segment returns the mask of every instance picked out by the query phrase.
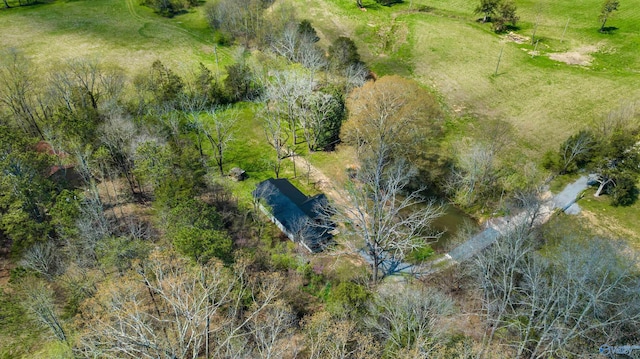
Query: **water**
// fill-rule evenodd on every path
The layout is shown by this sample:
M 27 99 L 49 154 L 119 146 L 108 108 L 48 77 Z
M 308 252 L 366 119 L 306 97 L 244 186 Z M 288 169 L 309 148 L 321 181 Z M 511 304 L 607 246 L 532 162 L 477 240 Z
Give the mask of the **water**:
M 454 239 L 458 232 L 466 226 L 473 228 L 477 227 L 475 220 L 453 205 L 445 205 L 445 214 L 433 222 L 433 228 L 439 231 L 446 231 L 437 242 L 432 244 L 432 248 L 437 252 L 441 252 L 444 248 L 446 250 L 449 242 Z

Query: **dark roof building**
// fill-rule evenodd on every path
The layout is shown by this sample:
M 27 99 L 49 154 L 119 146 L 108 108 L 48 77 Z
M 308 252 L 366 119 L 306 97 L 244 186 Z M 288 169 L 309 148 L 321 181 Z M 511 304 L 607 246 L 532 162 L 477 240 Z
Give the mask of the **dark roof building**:
M 55 150 L 49 142 L 43 141 L 39 141 L 35 146 L 35 152 L 42 153 L 57 157 L 59 163 L 49 168 L 49 172 L 45 176 L 55 181 L 61 182 L 72 187 L 77 188 L 83 184 L 83 177 L 75 169 L 75 165 L 68 160 L 69 155 L 65 152 L 60 150 Z
M 324 193 L 309 198 L 301 192 L 286 179 L 275 179 L 271 178 L 260 183 L 253 192 L 253 196 L 258 199 L 262 199 L 269 209 L 261 204 L 261 208 L 282 231 L 294 242 L 299 242 L 311 252 L 321 251 L 330 241 L 333 236 L 329 233 L 332 229 L 332 225 L 323 214 L 327 207 L 328 202 Z

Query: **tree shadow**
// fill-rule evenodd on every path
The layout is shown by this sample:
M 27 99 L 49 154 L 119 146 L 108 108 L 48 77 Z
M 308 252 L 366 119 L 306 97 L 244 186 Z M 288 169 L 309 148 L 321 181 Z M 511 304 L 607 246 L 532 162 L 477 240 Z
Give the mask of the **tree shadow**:
M 600 33 L 605 34 L 614 34 L 618 29 L 617 27 L 613 26 L 608 26 L 603 28 L 597 31 Z
M 520 26 L 507 24 L 508 25 L 505 25 L 503 33 L 504 32 L 516 32 L 520 30 L 521 29 Z
M 364 11 L 370 10 L 374 10 L 382 8 L 381 7 L 381 5 L 377 2 L 374 0 L 363 0 L 362 3 L 362 7 L 356 6 L 360 9 Z
M 383 6 L 385 6 L 389 7 L 395 4 L 400 4 L 404 2 L 403 0 L 376 0 L 376 2 Z
M 486 19 L 486 21 L 484 17 L 483 17 L 478 18 L 474 21 L 481 24 L 490 23 L 492 22 L 490 17 L 489 15 Z
M 4 2 L 0 2 L 0 10 L 8 10 L 16 8 L 21 8 L 34 6 L 50 4 L 55 2 L 55 0 L 8 0 L 9 7 L 5 7 Z

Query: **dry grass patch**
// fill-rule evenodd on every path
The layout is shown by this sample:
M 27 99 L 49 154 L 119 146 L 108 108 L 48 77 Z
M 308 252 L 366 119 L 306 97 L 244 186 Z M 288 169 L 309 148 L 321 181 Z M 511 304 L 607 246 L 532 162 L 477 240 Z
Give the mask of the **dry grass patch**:
M 593 60 L 592 54 L 598 51 L 598 46 L 594 45 L 589 45 L 578 48 L 574 50 L 560 53 L 550 53 L 549 58 L 553 60 L 565 63 L 569 65 L 589 66 L 592 64 Z

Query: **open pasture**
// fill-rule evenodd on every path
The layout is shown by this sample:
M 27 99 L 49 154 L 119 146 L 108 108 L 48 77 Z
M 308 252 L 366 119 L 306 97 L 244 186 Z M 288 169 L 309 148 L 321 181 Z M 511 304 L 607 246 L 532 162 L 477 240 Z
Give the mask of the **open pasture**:
M 378 74 L 397 73 L 414 78 L 438 92 L 453 116 L 470 115 L 477 119 L 471 122 L 466 135 L 473 136 L 473 130 L 481 126 L 483 118 L 497 118 L 512 124 L 514 137 L 521 152 L 532 161 L 537 161 L 546 150 L 556 148 L 566 138 L 580 129 L 589 126 L 619 106 L 640 101 L 640 0 L 621 1 L 620 9 L 607 21 L 608 33 L 598 33 L 601 0 L 571 1 L 516 1 L 520 20 L 513 36 L 492 33 L 490 25 L 478 22 L 479 15 L 473 13 L 477 0 L 408 0 L 390 7 L 379 6 L 373 0 L 365 1 L 366 11 L 360 11 L 353 0 L 325 0 L 316 2 L 304 2 L 305 10 L 323 34 L 334 37 L 340 35 L 353 36 L 364 58 Z M 535 27 L 535 41 L 530 41 Z
M 120 66 L 132 74 L 148 68 L 154 60 L 159 59 L 181 74 L 190 72 L 200 61 L 215 71 L 214 36 L 207 23 L 201 7 L 171 19 L 163 18 L 153 13 L 151 9 L 140 5 L 136 0 L 81 0 L 45 2 L 33 5 L 0 10 L 0 48 L 16 48 L 34 60 L 37 65 L 47 68 L 67 59 L 83 57 L 97 59 L 104 63 Z M 221 66 L 231 61 L 230 49 L 217 46 L 218 58 Z

